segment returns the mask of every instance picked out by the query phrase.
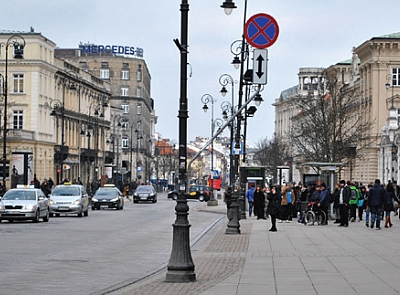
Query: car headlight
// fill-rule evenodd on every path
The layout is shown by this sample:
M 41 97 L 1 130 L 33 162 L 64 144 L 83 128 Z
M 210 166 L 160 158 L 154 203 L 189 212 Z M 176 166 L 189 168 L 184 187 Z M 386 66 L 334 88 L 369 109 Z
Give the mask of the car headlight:
M 92 201 L 97 202 L 98 202 L 98 199 L 94 197 L 92 197 Z
M 111 199 L 111 202 L 115 202 L 118 201 L 118 198 L 113 198 L 115 199 Z
M 78 205 L 82 202 L 80 201 L 82 200 L 78 199 L 72 204 L 74 205 Z
M 28 210 L 32 211 L 36 210 L 37 206 L 38 205 L 29 204 L 31 205 L 27 205 L 24 207 Z
M 51 198 L 49 201 L 50 206 L 51 205 L 55 205 L 56 204 Z

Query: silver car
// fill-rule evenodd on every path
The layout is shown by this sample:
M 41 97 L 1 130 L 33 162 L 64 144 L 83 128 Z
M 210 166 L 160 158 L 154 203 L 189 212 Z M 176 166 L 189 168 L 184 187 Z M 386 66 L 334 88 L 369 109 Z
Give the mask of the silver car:
M 45 223 L 49 221 L 49 200 L 40 189 L 30 188 L 15 188 L 7 191 L 1 199 L 0 206 L 0 221 L 5 220 L 12 222 L 15 220 L 31 220 L 36 223 L 37 223 L 41 217 Z
M 89 199 L 85 189 L 82 185 L 70 184 L 62 184 L 55 187 L 51 194 L 49 195 L 50 199 L 50 216 L 57 215 L 55 216 L 60 216 L 60 214 L 77 214 L 77 217 L 88 216 L 89 211 Z

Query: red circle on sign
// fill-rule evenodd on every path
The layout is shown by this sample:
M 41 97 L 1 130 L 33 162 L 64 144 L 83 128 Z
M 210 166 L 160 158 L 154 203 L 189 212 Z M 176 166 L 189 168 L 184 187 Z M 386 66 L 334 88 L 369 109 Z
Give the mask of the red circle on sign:
M 246 22 L 244 31 L 245 37 L 249 44 L 254 47 L 260 49 L 264 49 L 274 44 L 278 37 L 279 33 L 279 27 L 277 21 L 271 16 L 267 14 L 263 13 L 258 14 L 254 15 Z

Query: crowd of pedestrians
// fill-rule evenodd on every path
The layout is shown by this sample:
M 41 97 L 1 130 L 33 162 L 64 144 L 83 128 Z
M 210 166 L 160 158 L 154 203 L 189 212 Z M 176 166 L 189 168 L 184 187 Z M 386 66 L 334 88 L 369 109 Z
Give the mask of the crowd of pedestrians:
M 394 216 L 400 216 L 397 211 L 400 205 L 400 186 L 398 186 L 396 181 L 390 181 L 385 185 L 381 184 L 380 180 L 376 179 L 373 183 L 368 184 L 367 186 L 349 181 L 340 180 L 332 191 L 325 183 L 314 185 L 295 184 L 287 183 L 280 186 L 276 185 L 271 187 L 267 187 L 263 189 L 259 186 L 253 186 L 247 191 L 246 196 L 249 206 L 249 216 L 253 215 L 260 219 L 265 219 L 269 216 L 271 219 L 271 226 L 270 231 L 277 231 L 276 223 L 291 222 L 296 217 L 298 222 L 303 223 L 305 208 L 304 204 L 313 204 L 313 208 L 325 212 L 325 216 L 328 216 L 328 210 L 331 204 L 335 218 L 334 222 L 340 227 L 348 227 L 351 222 L 360 222 L 364 221 L 364 211 L 365 213 L 365 223 L 368 228 L 372 228 L 381 229 L 381 221 L 384 221 L 384 227 L 389 228 L 393 226 L 391 219 L 392 212 L 394 212 Z M 325 226 L 328 222 L 326 219 Z

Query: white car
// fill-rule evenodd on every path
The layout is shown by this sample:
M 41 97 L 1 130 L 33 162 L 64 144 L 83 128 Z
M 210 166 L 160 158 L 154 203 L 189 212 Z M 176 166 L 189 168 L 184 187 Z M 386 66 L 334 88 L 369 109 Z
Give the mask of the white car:
M 89 210 L 89 199 L 85 189 L 82 185 L 71 184 L 69 183 L 65 183 L 63 184 L 57 185 L 49 196 L 50 198 L 50 216 L 57 215 L 55 216 L 60 216 L 60 214 L 77 214 L 77 217 L 88 216 Z
M 41 217 L 45 223 L 49 221 L 49 200 L 40 189 L 31 188 L 27 187 L 28 188 L 16 188 L 8 190 L 1 199 L 0 206 L 0 221 L 5 220 L 12 222 L 15 220 L 31 220 L 36 223 L 37 223 Z

